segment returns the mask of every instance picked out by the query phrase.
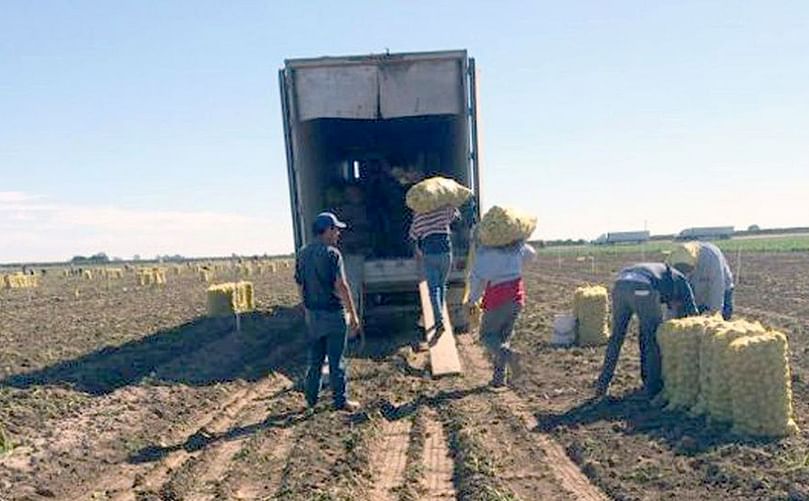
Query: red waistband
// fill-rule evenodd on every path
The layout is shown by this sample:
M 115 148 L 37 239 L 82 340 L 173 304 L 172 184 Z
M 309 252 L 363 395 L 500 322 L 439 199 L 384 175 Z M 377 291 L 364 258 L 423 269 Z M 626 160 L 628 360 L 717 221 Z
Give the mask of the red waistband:
M 483 310 L 493 310 L 509 301 L 513 301 L 521 306 L 525 306 L 525 292 L 523 278 L 519 278 L 514 280 L 493 285 L 487 286 L 483 300 Z

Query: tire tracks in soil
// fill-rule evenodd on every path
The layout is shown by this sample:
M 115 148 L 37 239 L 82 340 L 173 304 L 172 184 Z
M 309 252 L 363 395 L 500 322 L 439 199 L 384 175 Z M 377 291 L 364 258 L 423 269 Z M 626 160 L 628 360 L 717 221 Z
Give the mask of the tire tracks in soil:
M 127 439 L 118 431 L 129 426 L 142 428 L 156 420 L 154 401 L 165 402 L 174 396 L 172 389 L 161 386 L 141 386 L 133 385 L 119 388 L 111 393 L 95 399 L 75 416 L 53 422 L 37 431 L 37 435 L 31 438 L 31 445 L 24 445 L 15 451 L 13 463 L 18 470 L 31 471 L 35 464 L 53 461 L 57 458 L 68 466 L 75 457 L 80 461 L 92 451 L 110 451 L 109 445 Z M 179 359 L 192 360 L 219 345 L 231 343 L 230 334 L 222 330 L 223 336 L 196 347 L 193 351 L 165 361 L 153 370 L 159 371 L 176 363 Z M 89 491 L 80 491 L 71 481 L 66 488 L 59 478 L 47 489 L 56 492 L 63 492 L 64 497 L 71 498 L 72 492 L 84 494 Z M 101 461 L 112 462 L 115 458 L 103 457 Z M 26 490 L 28 486 L 21 486 L 19 490 Z M 164 422 L 167 427 L 171 422 Z
M 212 442 L 197 453 L 187 453 L 178 458 L 183 463 L 173 466 L 168 472 L 161 468 L 151 482 L 147 479 L 143 486 L 164 494 L 173 493 L 190 500 L 215 499 L 225 494 L 216 490 L 228 471 L 233 468 L 234 456 L 239 453 L 252 436 L 251 430 L 258 431 L 267 416 L 267 409 L 264 396 L 271 393 L 283 391 L 291 387 L 292 382 L 284 376 L 274 376 L 258 382 L 240 402 L 245 404 L 235 413 L 229 412 L 224 416 L 220 416 L 208 431 L 212 433 L 214 438 Z M 283 448 L 283 444 L 276 442 L 274 447 Z M 235 435 L 229 436 L 233 431 L 238 431 Z
M 573 499 L 584 501 L 607 501 L 609 498 L 589 480 L 569 457 L 561 446 L 551 437 L 536 431 L 538 424 L 535 417 L 530 413 L 527 403 L 511 391 L 495 394 L 494 399 L 520 420 L 528 431 L 535 444 L 544 454 L 546 465 L 561 487 L 571 495 Z M 474 381 L 481 383 L 487 382 L 492 369 L 480 345 L 474 342 L 470 336 L 460 336 L 458 340 L 458 347 L 468 373 L 467 376 Z
M 394 491 L 404 483 L 404 475 L 407 464 L 407 452 L 410 441 L 410 434 L 413 422 L 409 419 L 400 419 L 392 421 L 383 420 L 380 441 L 371 452 L 370 461 L 375 473 L 369 498 L 379 501 L 394 501 L 398 498 Z
M 109 493 L 114 499 L 135 499 L 125 494 L 132 493 L 135 488 L 142 490 L 165 484 L 171 474 L 186 462 L 192 456 L 181 446 L 193 438 L 205 441 L 206 430 L 216 430 L 234 424 L 240 412 L 262 393 L 269 391 L 266 387 L 274 376 L 270 376 L 239 389 L 222 401 L 218 402 L 215 409 L 199 412 L 177 427 L 175 422 L 168 422 L 162 439 L 157 443 L 175 444 L 172 449 L 157 448 L 158 453 L 169 453 L 160 459 L 157 465 L 149 467 L 149 463 L 133 464 L 127 458 L 111 464 L 90 480 L 71 487 L 63 496 L 67 499 L 87 499 L 88 493 Z M 230 337 L 237 334 L 233 332 L 226 336 L 204 346 L 187 355 L 170 360 L 157 370 L 169 367 L 185 357 L 205 356 L 205 352 L 217 352 L 217 346 L 229 346 L 234 343 Z M 276 362 L 289 356 L 299 348 L 295 343 L 280 347 L 268 362 L 268 366 L 274 366 Z M 150 419 L 144 419 L 138 424 L 142 427 L 149 427 Z M 150 408 L 145 401 L 143 412 L 145 417 Z
M 454 462 L 450 452 L 445 432 L 435 410 L 427 408 L 423 413 L 425 432 L 425 440 L 422 461 L 424 473 L 423 477 L 426 491 L 422 499 L 431 500 L 444 500 L 456 498 L 456 491 L 453 482 Z
M 86 499 L 87 493 L 103 493 L 110 499 L 135 499 L 135 490 L 150 489 L 166 478 L 170 472 L 182 465 L 191 455 L 180 446 L 161 459 L 157 465 L 149 467 L 149 463 L 133 464 L 126 462 L 115 465 L 110 471 L 105 472 L 99 481 L 78 488 L 69 498 L 76 500 Z M 198 434 L 201 430 L 220 427 L 225 423 L 232 421 L 241 408 L 245 406 L 253 396 L 249 388 L 242 388 L 229 398 L 217 409 L 196 417 L 187 423 L 177 432 L 159 442 L 174 444 L 185 440 L 189 437 Z

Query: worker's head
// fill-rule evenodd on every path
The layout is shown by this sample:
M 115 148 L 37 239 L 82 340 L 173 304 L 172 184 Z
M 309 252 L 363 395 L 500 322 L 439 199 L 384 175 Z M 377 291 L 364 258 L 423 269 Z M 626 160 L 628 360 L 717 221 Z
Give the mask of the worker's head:
M 347 228 L 347 225 L 339 220 L 333 213 L 328 212 L 324 212 L 317 215 L 313 223 L 313 232 L 322 242 L 328 245 L 336 245 L 339 240 L 341 230 Z
M 668 263 L 674 268 L 684 274 L 689 274 L 695 269 L 698 261 L 699 253 L 699 244 L 694 242 L 690 242 L 688 243 L 678 244 L 672 251 L 668 258 Z

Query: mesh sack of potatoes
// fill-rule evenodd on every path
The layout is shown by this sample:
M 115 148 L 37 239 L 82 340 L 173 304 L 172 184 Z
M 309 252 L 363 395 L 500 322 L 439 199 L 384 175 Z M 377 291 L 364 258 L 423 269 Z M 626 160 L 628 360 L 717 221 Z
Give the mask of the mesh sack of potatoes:
M 602 286 L 586 286 L 577 288 L 574 297 L 574 315 L 576 319 L 576 343 L 581 346 L 594 346 L 606 343 L 609 337 L 609 333 L 607 321 L 608 309 L 608 296 L 607 289 Z
M 420 182 L 414 185 L 407 191 L 406 198 L 406 203 L 409 208 L 417 213 L 426 213 L 440 208 L 446 206 L 459 207 L 465 203 L 472 195 L 472 191 L 468 188 L 451 179 L 442 177 L 431 177 Z
M 537 227 L 537 218 L 513 208 L 493 206 L 482 218 L 478 228 L 478 235 L 480 243 L 486 246 L 505 246 L 515 242 L 528 239 Z
M 166 285 L 166 277 L 165 270 L 158 268 L 154 268 L 152 269 L 143 269 L 138 271 L 137 278 L 138 285 L 143 286 L 151 286 Z
M 14 289 L 35 288 L 39 286 L 38 277 L 31 275 L 25 275 L 21 273 L 17 273 L 15 274 L 7 275 L 0 281 L 0 285 L 9 289 Z
M 212 277 L 212 272 L 211 272 L 207 270 L 199 270 L 198 275 L 199 273 L 199 281 L 202 282 L 207 283 L 211 281 Z
M 790 370 L 788 360 L 788 345 L 786 337 L 782 333 L 774 332 L 740 338 L 730 344 L 728 356 L 732 373 L 732 384 L 731 388 L 733 429 L 736 433 L 756 436 L 777 437 L 789 435 L 798 431 L 793 412 Z
M 662 371 L 664 382 L 664 394 L 668 401 L 667 410 L 687 410 L 696 404 L 699 393 L 700 367 L 700 349 L 706 328 L 706 322 L 704 317 L 692 317 L 667 321 L 658 330 L 657 337 L 660 347 L 662 362 Z
M 241 281 L 235 283 L 233 282 L 218 284 L 211 286 L 207 289 L 207 316 L 214 317 L 232 315 L 236 313 L 242 313 L 251 311 L 255 309 L 253 286 L 252 282 Z
M 706 341 L 712 343 L 711 375 L 708 379 L 709 386 L 703 390 L 706 394 L 707 413 L 709 421 L 720 423 L 730 423 L 733 418 L 733 409 L 731 391 L 734 375 L 731 367 L 730 344 L 741 338 L 767 333 L 765 329 L 759 324 L 741 320 L 731 322 L 726 322 L 712 325 L 709 329 Z
M 719 329 L 727 324 L 719 314 L 711 317 L 699 317 L 704 319 L 705 325 L 705 331 L 703 339 L 700 346 L 699 359 L 700 372 L 699 373 L 699 386 L 700 390 L 696 403 L 692 408 L 690 413 L 694 416 L 705 415 L 708 411 L 708 396 L 712 389 L 712 380 L 714 373 L 714 341 L 713 337 Z

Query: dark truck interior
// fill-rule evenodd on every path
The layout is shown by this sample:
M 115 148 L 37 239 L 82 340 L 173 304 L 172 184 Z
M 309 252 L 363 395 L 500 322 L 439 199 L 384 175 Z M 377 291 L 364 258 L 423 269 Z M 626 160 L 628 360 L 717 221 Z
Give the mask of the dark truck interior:
M 302 182 L 301 189 L 307 191 L 304 199 L 312 201 L 312 205 L 304 208 L 304 220 L 309 221 L 322 210 L 333 210 L 351 226 L 343 235 L 345 251 L 364 255 L 372 259 L 387 259 L 413 256 L 408 233 L 412 213 L 405 203 L 405 195 L 409 187 L 423 178 L 438 175 L 449 177 L 468 186 L 468 126 L 465 117 L 456 115 L 435 115 L 381 120 L 339 119 L 315 119 L 299 123 L 306 146 L 299 151 L 297 162 Z M 464 252 L 468 245 L 468 231 L 453 231 L 453 243 L 458 252 Z M 457 228 L 468 228 L 474 211 L 462 210 L 463 218 L 455 224 Z

